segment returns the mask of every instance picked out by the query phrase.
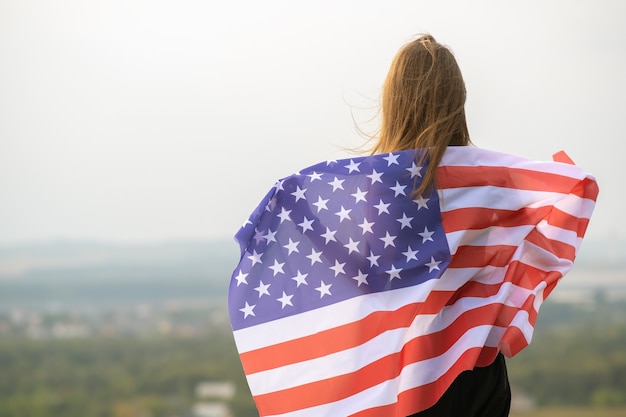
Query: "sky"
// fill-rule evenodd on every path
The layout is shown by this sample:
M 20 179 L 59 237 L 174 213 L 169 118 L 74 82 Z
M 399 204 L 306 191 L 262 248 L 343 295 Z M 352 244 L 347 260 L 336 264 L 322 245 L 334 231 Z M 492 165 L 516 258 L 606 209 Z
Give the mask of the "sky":
M 452 49 L 463 72 L 468 92 L 466 107 L 470 135 L 477 146 L 546 161 L 563 148 L 577 164 L 597 177 L 601 192 L 587 237 L 626 239 L 626 225 L 621 216 L 624 201 L 623 127 L 626 91 L 626 2 L 618 0 L 428 1 L 321 0 L 313 2 L 239 0 L 228 2 L 192 0 L 0 0 L 0 245 L 63 239 L 94 239 L 119 242 L 230 238 L 277 179 L 323 160 L 354 156 L 345 150 L 364 144 L 362 133 L 375 133 L 380 90 L 393 56 L 402 45 L 419 33 L 429 33 Z

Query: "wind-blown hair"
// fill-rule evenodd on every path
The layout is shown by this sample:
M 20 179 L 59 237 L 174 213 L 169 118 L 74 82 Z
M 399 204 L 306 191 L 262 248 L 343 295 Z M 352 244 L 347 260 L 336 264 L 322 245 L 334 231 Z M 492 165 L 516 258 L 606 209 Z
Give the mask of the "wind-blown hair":
M 381 104 L 381 122 L 379 138 L 371 150 L 372 154 L 424 148 L 417 162 L 422 163 L 426 157 L 429 162 L 428 167 L 423 174 L 422 183 L 414 192 L 414 196 L 418 196 L 429 190 L 434 185 L 436 168 L 448 146 L 458 146 L 471 144 L 467 127 L 464 107 L 466 98 L 466 90 L 460 69 L 451 51 L 446 47 L 440 44 L 430 35 L 423 35 L 402 47 L 393 60 L 383 88 Z

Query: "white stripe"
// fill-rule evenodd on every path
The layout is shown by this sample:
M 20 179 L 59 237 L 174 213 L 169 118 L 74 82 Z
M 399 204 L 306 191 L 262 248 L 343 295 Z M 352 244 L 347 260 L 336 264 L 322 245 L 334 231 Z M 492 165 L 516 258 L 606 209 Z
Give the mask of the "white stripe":
M 473 246 L 495 246 L 499 245 L 518 246 L 535 226 L 529 225 L 527 226 L 505 227 L 500 227 L 494 226 L 482 229 L 474 230 L 465 230 L 447 233 L 446 236 L 451 255 L 455 255 L 460 246 L 468 245 Z
M 571 195 L 548 191 L 535 191 L 489 186 L 478 186 L 476 187 L 466 187 L 438 189 L 440 204 L 440 209 L 442 213 L 458 209 L 477 208 L 495 209 L 516 211 L 522 208 L 537 208 L 551 206 L 564 199 L 565 196 L 571 197 L 573 200 L 584 201 L 584 199 Z
M 564 198 L 554 203 L 554 207 L 564 212 L 576 217 L 580 218 L 589 219 L 591 216 L 595 206 L 594 200 L 582 198 L 572 194 L 573 195 L 568 195 Z
M 383 333 L 371 340 L 359 346 L 325 356 L 248 375 L 248 381 L 252 395 L 259 395 L 289 388 L 354 372 L 375 361 L 391 354 L 399 352 L 406 343 L 419 336 L 427 335 L 441 331 L 448 327 L 462 314 L 474 309 L 497 303 L 501 303 L 513 307 L 520 308 L 532 293 L 530 290 L 515 286 L 510 283 L 504 283 L 498 293 L 488 298 L 468 297 L 459 299 L 455 304 L 443 308 L 439 314 L 416 316 L 409 327 L 391 330 Z
M 593 177 L 578 166 L 551 161 L 538 161 L 515 155 L 467 146 L 465 147 L 448 147 L 441 161 L 440 166 L 483 166 L 525 169 L 538 172 L 552 173 L 580 180 L 586 177 L 592 179 Z

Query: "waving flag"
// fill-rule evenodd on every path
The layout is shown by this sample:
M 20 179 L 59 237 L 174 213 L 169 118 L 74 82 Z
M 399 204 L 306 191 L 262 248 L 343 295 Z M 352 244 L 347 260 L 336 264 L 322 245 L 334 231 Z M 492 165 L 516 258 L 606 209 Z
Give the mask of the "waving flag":
M 472 147 L 450 147 L 437 170 L 437 187 L 428 195 L 414 198 L 411 191 L 420 183 L 423 167 L 416 165 L 416 152 L 410 151 L 325 162 L 278 181 L 237 234 L 242 257 L 233 274 L 229 292 L 229 311 L 237 348 L 260 416 L 319 417 L 404 417 L 432 406 L 462 371 L 490 364 L 499 350 L 511 357 L 529 344 L 540 305 L 572 264 L 594 207 L 598 190 L 594 178 L 574 165 L 561 162 L 540 162 Z M 564 153 L 557 159 L 567 162 Z

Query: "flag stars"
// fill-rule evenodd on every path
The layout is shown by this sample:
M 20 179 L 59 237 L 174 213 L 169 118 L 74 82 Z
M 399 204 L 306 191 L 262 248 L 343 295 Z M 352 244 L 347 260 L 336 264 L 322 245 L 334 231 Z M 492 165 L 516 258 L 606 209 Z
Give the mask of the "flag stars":
M 434 231 L 429 231 L 426 226 L 424 228 L 424 232 L 417 233 L 423 238 L 422 243 L 424 243 L 427 241 L 434 241 L 432 237 L 432 236 L 434 233 Z
M 418 198 L 413 200 L 418 206 L 418 210 L 422 208 L 430 209 L 428 208 L 427 202 L 431 199 L 427 198 L 424 198 L 424 197 L 420 195 Z
M 248 317 L 250 315 L 255 316 L 254 311 L 253 311 L 256 306 L 257 305 L 249 305 L 248 302 L 245 302 L 245 307 L 238 310 L 244 313 L 244 319 Z
M 403 190 L 407 187 L 402 185 L 397 181 L 396 180 L 396 184 L 394 187 L 390 187 L 390 189 L 394 191 L 394 197 L 398 197 L 400 195 L 406 195 L 405 191 Z
M 333 188 L 333 192 L 339 189 L 343 190 L 344 189 L 342 184 L 346 180 L 340 180 L 336 177 L 333 178 L 335 179 L 327 184 L 331 185 Z
M 313 230 L 312 223 L 313 223 L 315 219 L 309 220 L 305 215 L 303 220 L 304 221 L 298 224 L 302 229 L 302 233 L 304 233 L 308 230 L 314 231 Z
M 297 186 L 295 191 L 290 194 L 296 198 L 296 202 L 302 199 L 306 200 L 305 193 L 307 191 L 306 189 L 302 189 L 298 186 Z
M 320 298 L 321 298 L 325 295 L 333 296 L 332 295 L 330 291 L 330 286 L 331 288 L 332 284 L 325 284 L 323 280 L 322 279 L 320 287 L 315 288 L 315 289 L 320 292 Z
M 321 180 L 321 175 L 323 174 L 320 174 L 314 171 L 313 173 L 307 175 L 310 179 L 311 182 L 313 182 L 317 180 Z
M 369 285 L 367 280 L 368 274 L 366 274 L 359 270 L 357 275 L 352 278 L 353 279 L 357 281 L 357 287 L 360 287 L 361 284 Z
M 417 260 L 417 256 L 415 255 L 420 251 L 418 250 L 412 250 L 411 246 L 408 246 L 406 252 L 402 252 L 402 253 L 406 258 L 406 262 L 408 263 L 411 259 Z
M 434 257 L 431 256 L 431 261 L 425 264 L 429 269 L 429 273 L 436 269 L 436 270 L 440 270 L 439 266 L 438 265 L 443 261 L 436 261 L 435 262 Z
M 374 207 L 378 209 L 378 215 L 381 215 L 383 212 L 389 214 L 388 208 L 390 205 L 390 203 L 385 203 L 380 199 L 378 204 L 373 206 Z
M 276 299 L 278 301 L 282 303 L 281 307 L 283 310 L 285 306 L 290 305 L 288 306 L 293 306 L 291 299 L 294 296 L 292 295 L 288 295 L 283 291 L 281 297 Z
M 348 254 L 350 254 L 354 251 L 359 252 L 358 246 L 360 242 L 358 241 L 353 241 L 353 239 L 351 238 L 349 238 L 349 243 L 342 245 L 348 249 Z
M 271 242 L 276 242 L 275 234 L 278 232 L 269 230 L 268 231 L 264 236 L 263 234 L 263 239 L 265 239 L 268 243 Z
M 368 222 L 367 219 L 364 219 L 363 223 L 357 225 L 362 228 L 362 234 L 368 233 L 368 232 L 373 234 L 372 226 L 376 223 L 372 222 Z
M 410 168 L 406 168 L 406 170 L 410 172 L 411 176 L 411 178 L 414 178 L 415 176 L 422 177 L 421 170 L 424 167 L 418 166 L 416 166 L 415 162 L 413 162 L 411 167 Z
M 412 228 L 411 223 L 411 222 L 413 219 L 413 217 L 407 217 L 405 213 L 403 213 L 402 218 L 398 219 L 395 220 L 401 223 L 401 230 L 405 228 L 405 227 Z
M 401 279 L 400 274 L 400 273 L 402 270 L 401 268 L 397 268 L 392 264 L 390 269 L 386 271 L 385 272 L 390 275 L 389 276 L 390 281 L 392 281 L 394 278 Z
M 290 214 L 292 210 L 287 210 L 283 207 L 281 207 L 281 212 L 278 214 L 277 215 L 280 219 L 280 223 L 282 224 L 283 222 L 287 220 L 289 221 L 290 219 Z
M 321 263 L 322 263 L 321 259 L 322 251 L 317 252 L 313 249 L 312 249 L 311 253 L 312 254 L 305 256 L 311 260 L 311 266 L 318 262 Z
M 248 275 L 248 273 L 244 273 L 241 271 L 239 271 L 238 275 L 234 277 L 237 282 L 237 288 L 242 283 L 247 285 L 248 283 L 246 279 Z
M 378 238 L 384 242 L 384 248 L 388 247 L 386 246 L 391 246 L 395 247 L 395 245 L 394 241 L 397 236 L 391 236 L 387 230 L 385 237 Z
M 330 200 L 328 199 L 322 199 L 321 196 L 318 196 L 318 201 L 311 204 L 317 207 L 317 211 L 318 213 L 322 210 L 328 210 L 327 203 Z
M 253 250 L 253 253 L 249 256 L 248 257 L 252 262 L 252 266 L 253 266 L 257 263 L 262 264 L 261 258 L 262 254 L 263 253 L 257 253 L 256 250 Z
M 385 159 L 387 161 L 388 165 L 387 165 L 388 167 L 392 165 L 392 164 L 399 165 L 398 161 L 397 160 L 399 156 L 400 155 L 392 154 L 394 153 L 389 153 L 388 156 L 382 158 Z
M 289 243 L 286 245 L 284 245 L 282 246 L 288 250 L 288 255 L 290 255 L 294 252 L 300 253 L 297 247 L 300 242 L 298 241 L 293 241 L 290 237 L 289 239 Z
M 331 231 L 327 226 L 326 231 L 326 232 L 320 235 L 320 236 L 325 238 L 325 243 L 327 244 L 331 241 L 336 241 L 335 235 L 337 232 L 337 230 Z
M 328 268 L 334 271 L 334 276 L 337 277 L 341 272 L 341 274 L 345 274 L 344 267 L 346 263 L 341 263 L 337 260 L 335 260 L 335 262 L 334 266 L 331 266 Z
M 350 164 L 345 166 L 349 171 L 349 173 L 352 173 L 354 171 L 360 172 L 359 168 L 360 163 L 354 162 L 351 158 L 350 163 Z
M 338 217 L 339 215 L 339 222 L 341 223 L 344 219 L 351 220 L 349 213 L 353 210 L 349 209 L 345 209 L 342 204 L 341 209 L 339 212 L 335 213 Z
M 270 295 L 268 289 L 271 284 L 264 284 L 261 280 L 258 287 L 254 288 L 258 293 L 258 297 L 260 298 L 264 295 Z
M 361 191 L 359 187 L 357 187 L 357 192 L 350 195 L 353 196 L 355 199 L 355 203 L 357 203 L 360 201 L 367 202 L 365 196 L 367 193 L 367 191 Z
M 384 173 L 379 173 L 375 170 L 373 169 L 371 174 L 367 175 L 368 179 L 369 177 L 371 181 L 371 184 L 378 182 L 382 184 L 383 182 L 381 178 L 383 174 Z
M 377 266 L 379 266 L 378 262 L 378 258 L 380 258 L 380 256 L 378 255 L 374 255 L 372 251 L 370 251 L 370 255 L 365 259 L 368 259 L 370 263 L 370 267 Z
M 276 259 L 274 261 L 274 265 L 273 265 L 268 268 L 273 270 L 273 276 L 275 276 L 279 273 L 284 274 L 283 267 L 285 265 L 284 261 L 283 263 L 279 263 Z
M 291 278 L 296 282 L 298 288 L 301 285 L 308 285 L 306 279 L 308 275 L 309 274 L 302 274 L 298 269 L 296 276 Z

